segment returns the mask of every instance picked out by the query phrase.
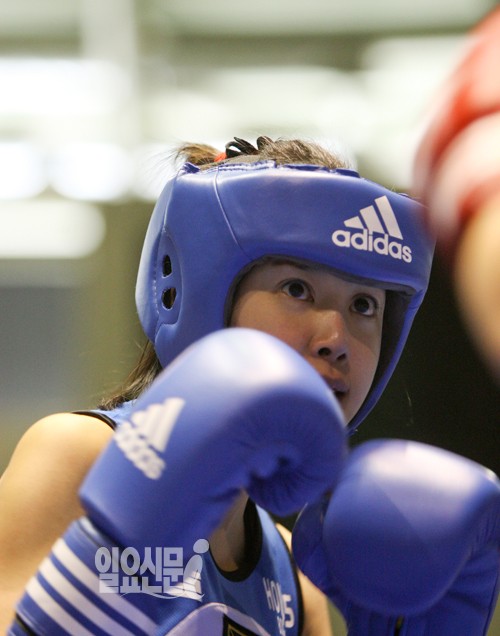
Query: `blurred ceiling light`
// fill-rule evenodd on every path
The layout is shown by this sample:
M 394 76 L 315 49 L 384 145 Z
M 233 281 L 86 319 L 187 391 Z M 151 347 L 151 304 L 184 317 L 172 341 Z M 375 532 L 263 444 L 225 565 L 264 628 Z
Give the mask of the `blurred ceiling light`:
M 361 70 L 355 74 L 365 94 L 368 106 L 364 123 L 364 145 L 359 145 L 363 162 L 374 178 L 390 185 L 396 184 L 401 189 L 411 189 L 414 158 L 424 125 L 426 114 L 438 89 L 460 55 L 464 41 L 462 36 L 428 36 L 424 37 L 386 38 L 374 42 L 365 48 L 361 61 Z
M 96 142 L 72 144 L 60 149 L 53 157 L 49 172 L 50 183 L 54 190 L 60 194 L 71 199 L 95 201 L 109 201 L 121 198 L 128 193 L 133 176 L 134 167 L 132 159 L 125 150 L 113 144 Z
M 0 203 L 0 259 L 71 259 L 82 258 L 94 252 L 105 238 L 105 221 L 98 209 L 91 205 L 54 199 L 45 199 L 25 202 Z
M 226 102 L 223 96 L 217 94 L 212 86 L 205 87 L 204 81 L 201 87 L 195 84 L 188 89 L 166 87 L 162 90 L 158 90 L 145 98 L 144 109 L 145 118 L 152 138 L 179 139 L 178 145 L 186 141 L 202 141 L 210 137 L 225 137 L 228 129 L 234 130 L 239 113 L 234 111 L 234 100 Z
M 405 174 L 405 182 L 407 184 L 409 171 L 407 163 L 413 160 L 412 155 L 423 119 L 436 91 L 441 84 L 455 62 L 460 51 L 463 38 L 447 36 L 429 37 L 388 38 L 379 40 L 366 47 L 361 60 L 361 69 L 355 75 L 364 94 L 367 107 L 365 121 L 365 145 L 362 150 L 365 156 L 373 155 L 372 165 L 382 148 L 393 147 L 394 152 L 388 152 L 392 159 L 401 163 L 395 171 L 400 175 Z M 405 165 L 403 170 L 401 162 Z
M 464 44 L 465 36 L 442 36 L 397 37 L 380 39 L 365 47 L 361 60 L 361 67 L 367 69 L 382 69 L 403 72 L 413 72 L 417 71 L 434 74 L 438 72 L 448 71 L 460 54 Z
M 44 191 L 47 185 L 47 181 L 43 159 L 41 152 L 28 142 L 0 142 L 0 199 L 17 199 L 34 197 Z
M 228 141 L 236 134 L 240 136 L 247 131 L 257 134 L 271 134 L 271 129 L 282 135 L 330 135 L 332 130 L 343 130 L 360 118 L 364 109 L 363 96 L 355 79 L 346 73 L 325 67 L 300 65 L 300 66 L 238 67 L 205 70 L 192 84 L 190 90 L 170 88 L 158 93 L 147 102 L 147 112 L 152 131 L 165 138 L 197 141 L 212 138 Z
M 0 116 L 27 116 L 32 115 L 65 116 L 106 114 L 115 110 L 130 96 L 131 88 L 125 73 L 109 62 L 93 60 L 61 59 L 0 58 L 0 84 L 2 88 L 2 98 L 0 102 Z

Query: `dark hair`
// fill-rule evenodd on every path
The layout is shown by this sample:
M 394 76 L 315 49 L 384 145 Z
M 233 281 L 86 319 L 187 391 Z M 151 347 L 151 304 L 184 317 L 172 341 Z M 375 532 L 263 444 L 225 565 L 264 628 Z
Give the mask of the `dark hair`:
M 137 399 L 142 393 L 154 380 L 162 368 L 160 363 L 156 355 L 153 344 L 148 340 L 142 350 L 137 363 L 121 385 L 100 400 L 98 408 L 106 410 L 111 410 L 123 403 L 132 400 Z
M 189 143 L 182 145 L 176 153 L 176 160 L 191 163 L 202 168 L 207 168 L 219 163 L 233 163 L 267 161 L 274 161 L 277 165 L 296 164 L 308 164 L 333 169 L 350 167 L 348 161 L 335 153 L 327 150 L 316 143 L 297 139 L 288 140 L 282 139 L 273 140 L 265 136 L 259 136 L 256 141 L 256 146 L 238 137 L 227 143 L 223 152 L 209 145 Z M 144 347 L 136 365 L 121 386 L 100 401 L 99 408 L 110 410 L 127 401 L 134 400 L 150 385 L 161 370 L 161 365 L 156 355 L 153 344 L 148 341 Z

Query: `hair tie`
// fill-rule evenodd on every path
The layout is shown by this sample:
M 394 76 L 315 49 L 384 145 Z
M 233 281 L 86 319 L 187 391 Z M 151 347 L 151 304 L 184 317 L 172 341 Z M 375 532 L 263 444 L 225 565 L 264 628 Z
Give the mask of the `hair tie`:
M 226 154 L 228 158 L 239 157 L 245 155 L 254 155 L 258 154 L 259 150 L 247 141 L 238 137 L 234 137 L 234 139 L 226 144 Z
M 219 162 L 225 160 L 227 157 L 226 152 L 223 151 L 216 155 L 213 161 L 215 162 Z

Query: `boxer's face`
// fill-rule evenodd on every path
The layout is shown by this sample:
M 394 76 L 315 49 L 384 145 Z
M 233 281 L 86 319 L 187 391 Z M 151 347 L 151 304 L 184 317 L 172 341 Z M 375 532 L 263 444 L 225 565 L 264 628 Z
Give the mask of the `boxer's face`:
M 284 261 L 269 262 L 255 266 L 240 282 L 235 295 L 230 326 L 253 328 L 276 336 L 301 354 L 318 372 L 335 392 L 347 421 L 351 420 L 362 404 L 371 386 L 379 359 L 385 298 L 385 291 L 362 283 L 351 282 L 338 277 L 325 268 L 288 260 Z

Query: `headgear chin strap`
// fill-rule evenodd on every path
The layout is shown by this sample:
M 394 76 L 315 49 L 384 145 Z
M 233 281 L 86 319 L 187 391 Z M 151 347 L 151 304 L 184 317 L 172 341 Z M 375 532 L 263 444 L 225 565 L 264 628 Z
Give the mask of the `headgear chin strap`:
M 433 243 L 423 225 L 421 206 L 407 196 L 392 192 L 345 169 L 330 170 L 309 165 L 280 165 L 267 161 L 254 163 L 230 163 L 203 170 L 188 163 L 165 187 L 154 210 L 144 243 L 136 290 L 136 303 L 144 331 L 153 343 L 160 362 L 164 367 L 189 345 L 209 333 L 225 327 L 225 306 L 234 281 L 249 264 L 267 255 L 294 257 L 328 266 L 344 274 L 395 292 L 386 306 L 380 359 L 375 378 L 367 398 L 350 425 L 353 430 L 375 405 L 394 370 L 427 287 L 431 269 Z

